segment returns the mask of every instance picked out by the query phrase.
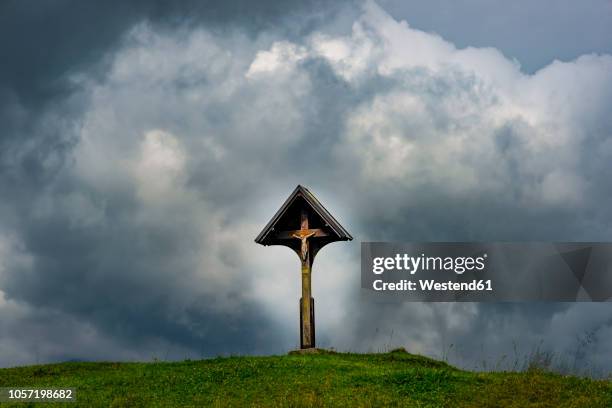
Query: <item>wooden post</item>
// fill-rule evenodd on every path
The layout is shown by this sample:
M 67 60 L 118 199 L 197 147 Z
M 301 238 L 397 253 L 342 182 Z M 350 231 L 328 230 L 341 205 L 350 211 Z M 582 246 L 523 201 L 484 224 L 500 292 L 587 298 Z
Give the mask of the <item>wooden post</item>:
M 300 316 L 301 318 L 301 347 L 302 349 L 315 347 L 314 328 L 314 299 L 312 298 L 311 281 L 311 257 L 308 240 L 313 234 L 309 231 L 308 215 L 306 210 L 302 209 L 301 213 L 300 232 L 300 238 L 302 239 L 301 252 L 301 265 L 302 287 L 301 310 Z
M 303 333 L 302 326 L 303 328 L 303 322 L 302 297 L 299 301 L 300 323 L 300 348 L 304 349 L 316 347 L 315 327 L 314 312 L 314 300 L 315 299 L 311 298 L 310 313 L 311 311 L 310 319 L 311 317 L 311 334 L 310 332 L 311 338 L 311 345 L 309 346 L 304 344 L 302 333 Z
M 314 298 L 312 298 L 311 279 L 311 270 L 314 257 L 311 250 L 311 238 L 318 238 L 327 237 L 330 235 L 320 228 L 312 229 L 309 228 L 308 210 L 305 207 L 300 210 L 300 230 L 282 231 L 277 232 L 278 239 L 299 239 L 300 243 L 299 248 L 295 249 L 301 261 L 302 296 L 300 299 L 300 339 L 301 348 L 315 348 Z

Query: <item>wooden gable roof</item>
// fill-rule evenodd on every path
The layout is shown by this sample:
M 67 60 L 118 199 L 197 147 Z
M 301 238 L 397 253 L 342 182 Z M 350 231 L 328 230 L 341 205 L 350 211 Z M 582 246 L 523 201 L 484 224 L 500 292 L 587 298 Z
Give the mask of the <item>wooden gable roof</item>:
M 344 227 L 340 224 L 308 189 L 304 186 L 298 185 L 286 200 L 280 208 L 255 239 L 255 242 L 264 245 L 272 245 L 277 244 L 276 239 L 275 232 L 280 230 L 278 227 L 284 223 L 291 208 L 295 205 L 304 205 L 314 214 L 319 217 L 325 228 L 329 231 L 330 235 L 326 240 L 329 241 L 341 241 L 352 240 L 353 238 Z M 303 202 L 298 203 L 301 199 Z

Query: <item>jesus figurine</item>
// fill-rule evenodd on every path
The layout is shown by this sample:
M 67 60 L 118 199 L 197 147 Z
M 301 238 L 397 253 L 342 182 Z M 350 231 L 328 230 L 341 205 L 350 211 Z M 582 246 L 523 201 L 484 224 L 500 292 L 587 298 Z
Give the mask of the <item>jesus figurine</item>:
M 292 235 L 293 237 L 301 240 L 301 257 L 304 262 L 307 260 L 308 252 L 308 246 L 307 239 L 315 235 L 317 233 L 315 232 L 310 232 L 312 233 L 301 235 L 303 234 L 294 234 Z

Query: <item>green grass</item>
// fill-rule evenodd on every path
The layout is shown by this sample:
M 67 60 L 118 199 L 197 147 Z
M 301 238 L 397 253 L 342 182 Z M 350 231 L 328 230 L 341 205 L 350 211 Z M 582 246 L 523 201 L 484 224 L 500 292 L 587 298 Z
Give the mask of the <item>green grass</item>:
M 249 406 L 292 406 L 297 407 L 344 406 L 463 407 L 612 407 L 612 382 L 565 376 L 536 370 L 520 373 L 477 373 L 460 370 L 438 361 L 397 350 L 381 354 L 321 353 L 263 357 L 230 357 L 197 361 L 136 363 L 67 363 L 0 369 L 0 387 L 71 387 L 77 389 L 77 403 L 31 404 L 30 406 L 98 407 Z M 11 406 L 28 406 L 25 402 Z

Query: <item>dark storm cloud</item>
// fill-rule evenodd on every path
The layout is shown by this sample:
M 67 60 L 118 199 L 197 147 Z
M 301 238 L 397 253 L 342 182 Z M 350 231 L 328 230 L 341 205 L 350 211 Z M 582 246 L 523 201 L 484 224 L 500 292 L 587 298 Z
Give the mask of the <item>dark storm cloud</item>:
M 267 317 L 253 305 L 245 304 L 230 313 L 211 313 L 212 306 L 225 304 L 225 300 L 211 292 L 186 305 L 176 301 L 190 291 L 183 285 L 200 280 L 193 273 L 199 268 L 187 254 L 197 253 L 203 244 L 191 226 L 192 220 L 172 216 L 172 222 L 156 220 L 136 222 L 123 218 L 137 213 L 141 209 L 124 196 L 113 199 L 113 205 L 123 208 L 108 208 L 103 220 L 94 226 L 74 225 L 74 219 L 57 206 L 52 214 L 48 214 L 22 226 L 21 235 L 24 245 L 33 256 L 33 266 L 6 265 L 10 272 L 1 285 L 10 299 L 14 297 L 34 308 L 60 310 L 79 320 L 95 322 L 99 331 L 118 334 L 133 347 L 151 337 L 170 338 L 177 344 L 188 349 L 202 351 L 206 356 L 212 353 L 231 352 L 242 346 L 254 348 L 257 344 L 245 344 L 245 335 L 253 332 L 258 327 L 269 325 Z M 238 283 L 225 296 L 243 297 L 241 292 L 248 289 L 248 282 Z M 269 339 L 268 344 L 274 344 L 273 339 Z
M 92 80 L 103 80 L 113 56 L 127 30 L 142 21 L 148 21 L 160 30 L 169 30 L 200 26 L 219 31 L 241 30 L 253 36 L 265 29 L 283 31 L 289 38 L 302 35 L 312 29 L 315 23 L 331 18 L 334 13 L 321 14 L 316 11 L 324 5 L 325 1 L 287 2 L 264 1 L 255 3 L 239 0 L 221 2 L 209 1 L 134 1 L 130 2 L 112 1 L 106 2 L 59 0 L 50 2 L 14 1 L 3 2 L 0 6 L 0 49 L 3 53 L 0 68 L 0 117 L 3 129 L 0 133 L 0 168 L 5 176 L 0 182 L 0 191 L 15 193 L 43 183 L 47 173 L 55 173 L 75 141 L 74 133 L 87 99 L 86 92 L 74 81 L 74 77 L 84 73 Z M 340 6 L 327 6 L 327 12 Z M 292 18 L 292 24 L 286 24 L 287 18 Z
M 294 29 L 307 30 L 310 19 L 316 20 L 314 13 L 318 7 L 325 5 L 325 1 L 263 1 L 255 3 L 242 0 L 233 0 L 221 2 L 188 0 L 179 2 L 169 1 L 90 1 L 59 0 L 48 2 L 18 1 L 4 1 L 0 7 L 0 46 L 3 56 L 3 63 L 0 67 L 0 88 L 4 94 L 13 92 L 26 107 L 36 107 L 60 96 L 69 94 L 74 90 L 65 80 L 67 75 L 87 69 L 88 75 L 103 74 L 104 70 L 99 65 L 117 45 L 124 32 L 139 21 L 147 20 L 166 28 L 180 27 L 185 25 L 196 26 L 202 24 L 215 29 L 225 29 L 236 27 L 255 33 L 263 29 L 280 28 L 283 18 L 293 15 L 305 19 Z M 290 33 L 292 27 L 285 26 Z
M 170 358 L 228 353 L 281 353 L 297 343 L 295 305 L 299 293 L 295 255 L 278 249 L 256 247 L 252 239 L 297 182 L 308 185 L 359 240 L 610 240 L 610 209 L 599 204 L 610 199 L 605 176 L 612 150 L 609 140 L 612 125 L 606 111 L 611 98 L 610 57 L 587 57 L 565 64 L 553 64 L 529 77 L 494 49 L 458 49 L 438 37 L 402 26 L 371 2 L 357 8 L 308 3 L 304 6 L 268 3 L 247 12 L 245 3 L 229 1 L 218 7 L 210 3 L 121 3 L 121 17 L 105 23 L 118 12 L 97 3 L 57 3 L 46 12 L 27 3 L 12 3 L 15 28 L 42 24 L 41 31 L 22 41 L 32 52 L 11 51 L 22 59 L 5 68 L 7 104 L 1 109 L 10 130 L 3 137 L 0 216 L 0 322 L 0 363 L 7 364 L 66 359 L 141 359 L 170 350 Z M 468 367 L 480 356 L 468 345 L 485 343 L 492 358 L 508 352 L 514 334 L 526 332 L 524 350 L 543 337 L 560 351 L 576 345 L 563 339 L 596 327 L 599 335 L 597 355 L 612 365 L 605 305 L 388 305 L 365 302 L 358 295 L 358 242 L 327 248 L 318 256 L 314 281 L 321 344 L 351 350 L 380 349 L 390 345 L 406 345 L 410 350 L 439 356 L 452 342 L 460 351 L 455 360 Z M 49 339 L 42 343 L 17 339 L 36 332 Z M 84 333 L 77 341 L 66 338 L 72 329 Z M 53 54 L 47 69 L 41 67 L 45 52 Z M 52 14 L 66 24 L 54 25 L 44 17 Z M 72 24 L 82 35 L 75 38 L 65 26 Z M 582 324 L 572 325 L 574 317 L 587 315 Z M 32 81 L 19 76 L 21 65 Z
M 267 28 L 295 37 L 309 31 L 313 21 L 322 21 L 334 14 L 316 15 L 317 8 L 325 2 L 199 2 L 117 2 L 61 1 L 41 3 L 3 2 L 0 12 L 0 46 L 3 62 L 0 66 L 0 112 L 3 128 L 0 138 L 0 178 L 2 234 L 11 238 L 4 241 L 3 266 L 7 273 L 1 277 L 6 309 L 20 305 L 25 310 L 5 316 L 3 334 L 20 336 L 18 327 L 31 327 L 50 342 L 65 342 L 69 331 L 78 331 L 92 322 L 98 337 L 111 336 L 120 343 L 103 342 L 109 354 L 76 344 L 60 353 L 44 347 L 35 352 L 39 342 L 22 343 L 28 351 L 11 360 L 16 350 L 6 349 L 12 340 L 4 336 L 3 365 L 13 362 L 34 362 L 33 358 L 48 360 L 67 358 L 110 358 L 124 346 L 129 350 L 148 349 L 157 354 L 155 338 L 171 339 L 171 347 L 182 347 L 186 354 L 207 355 L 241 350 L 249 352 L 271 352 L 279 347 L 275 326 L 253 301 L 243 299 L 250 285 L 247 279 L 233 280 L 231 289 L 216 294 L 212 282 L 203 282 L 205 294 L 187 294 L 199 268 L 196 258 L 202 250 L 208 256 L 203 239 L 214 240 L 212 236 L 202 237 L 194 227 L 192 219 L 176 217 L 167 222 L 154 218 L 136 219 L 142 208 L 129 184 L 114 181 L 107 189 L 85 184 L 71 169 L 74 164 L 73 151 L 78 142 L 90 96 L 88 89 L 73 78 L 86 77 L 90 86 L 104 79 L 127 31 L 143 21 L 160 31 L 191 30 L 201 26 L 213 31 L 238 31 L 252 38 Z M 65 321 L 63 330 L 53 330 L 54 324 L 44 324 L 42 315 Z M 221 257 L 237 259 L 229 247 Z M 254 333 L 264 326 L 268 335 Z
M 323 14 L 317 13 L 318 8 L 326 5 L 324 1 L 251 2 L 239 0 L 221 2 L 211 1 L 110 1 L 106 2 L 59 0 L 51 2 L 9 1 L 0 4 L 0 49 L 3 53 L 0 68 L 0 116 L 3 126 L 0 136 L 0 169 L 5 173 L 12 173 L 12 183 L 4 189 L 19 188 L 16 172 L 23 173 L 27 183 L 36 183 L 47 172 L 55 170 L 40 165 L 51 157 L 57 166 L 74 141 L 73 129 L 68 129 L 81 115 L 86 98 L 72 78 L 82 72 L 89 78 L 102 80 L 125 31 L 142 21 L 149 21 L 161 30 L 201 26 L 220 31 L 239 29 L 253 36 L 265 29 L 284 31 L 286 36 L 299 36 L 311 30 L 314 23 L 330 18 L 334 13 Z M 292 16 L 292 24 L 282 23 Z M 2 179 L 0 186 L 8 181 Z
M 133 220 L 142 209 L 125 194 L 104 197 L 85 191 L 86 186 L 78 185 L 50 193 L 50 212 L 37 216 L 35 208 L 25 212 L 19 226 L 19 239 L 29 259 L 24 264 L 14 255 L 4 266 L 6 273 L 0 280 L 7 300 L 25 304 L 39 313 L 58 311 L 50 320 L 36 319 L 41 326 L 49 325 L 50 331 L 58 320 L 67 325 L 71 321 L 93 324 L 100 336 L 112 336 L 127 350 L 138 350 L 153 339 L 171 339 L 172 347 L 182 347 L 185 355 L 206 356 L 243 350 L 268 353 L 278 346 L 274 337 L 274 325 L 256 305 L 242 298 L 249 287 L 248 279 L 235 281 L 231 290 L 217 294 L 205 290 L 212 283 L 197 277 L 198 266 L 192 256 L 204 247 L 192 224 L 193 220 L 176 216 L 165 219 Z M 80 211 L 81 197 L 72 204 L 64 198 L 78 190 L 85 198 L 85 211 L 93 211 L 87 201 L 105 200 L 109 202 L 100 218 L 91 225 L 75 222 L 74 214 L 61 209 L 66 205 L 72 207 L 69 211 Z M 251 334 L 261 327 L 266 327 L 267 339 L 260 338 L 249 341 Z M 71 358 L 92 358 L 92 354 L 78 349 Z M 205 293 L 195 293 L 189 288 L 200 280 Z M 234 297 L 239 300 L 235 306 L 225 298 Z M 56 359 L 62 356 L 43 355 L 38 358 Z M 154 347 L 149 353 L 162 352 Z M 80 324 L 74 324 L 74 330 L 80 330 Z M 62 339 L 61 331 L 53 338 Z M 17 335 L 12 330 L 3 333 Z M 63 355 L 69 355 L 67 348 Z

